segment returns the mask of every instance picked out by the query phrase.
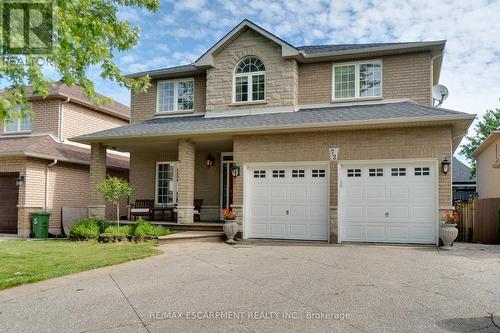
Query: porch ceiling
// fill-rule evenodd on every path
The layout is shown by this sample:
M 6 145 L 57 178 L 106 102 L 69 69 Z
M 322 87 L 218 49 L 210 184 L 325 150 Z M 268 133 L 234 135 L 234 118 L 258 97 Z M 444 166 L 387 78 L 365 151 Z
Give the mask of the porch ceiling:
M 143 137 L 145 138 L 125 139 L 119 139 L 106 141 L 106 146 L 111 149 L 123 152 L 153 152 L 178 151 L 178 140 L 176 139 L 161 137 Z M 209 136 L 205 137 L 196 137 L 195 144 L 197 150 L 219 151 L 221 152 L 233 150 L 233 142 L 232 137 L 228 136 Z

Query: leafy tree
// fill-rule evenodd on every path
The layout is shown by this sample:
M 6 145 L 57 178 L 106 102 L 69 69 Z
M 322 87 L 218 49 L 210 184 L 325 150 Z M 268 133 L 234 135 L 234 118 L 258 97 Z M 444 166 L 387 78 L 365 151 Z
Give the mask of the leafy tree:
M 125 180 L 120 178 L 108 176 L 108 178 L 101 184 L 97 185 L 97 189 L 102 193 L 106 201 L 110 202 L 116 205 L 117 221 L 117 225 L 119 226 L 120 213 L 119 212 L 119 200 L 123 198 L 127 197 L 131 195 L 133 190 L 129 183 Z
M 88 78 L 87 71 L 91 68 L 100 68 L 100 76 L 105 79 L 117 82 L 120 86 L 124 86 L 136 91 L 143 91 L 149 87 L 149 77 L 135 79 L 124 77 L 117 66 L 113 61 L 113 52 L 130 50 L 139 40 L 139 28 L 131 25 L 128 21 L 118 19 L 117 13 L 119 6 L 144 8 L 155 13 L 159 6 L 159 0 L 79 0 L 77 1 L 60 1 L 54 2 L 55 31 L 52 36 L 53 46 L 47 60 L 60 77 L 60 81 L 68 85 L 76 84 L 83 87 L 87 96 L 96 103 L 108 101 L 99 98 L 94 89 L 94 83 Z M 23 112 L 18 112 L 27 104 L 30 85 L 33 94 L 44 96 L 48 95 L 51 80 L 43 73 L 40 64 L 40 55 L 29 54 L 25 55 L 8 55 L 10 61 L 0 61 L 0 79 L 6 80 L 8 93 L 0 94 L 0 120 L 9 117 L 23 116 Z
M 487 110 L 482 119 L 476 124 L 475 128 L 476 132 L 474 136 L 467 136 L 468 143 L 462 146 L 461 153 L 471 162 L 472 168 L 472 173 L 475 174 L 476 170 L 476 159 L 472 154 L 479 146 L 488 136 L 491 132 L 500 127 L 500 108 L 496 108 L 496 110 Z

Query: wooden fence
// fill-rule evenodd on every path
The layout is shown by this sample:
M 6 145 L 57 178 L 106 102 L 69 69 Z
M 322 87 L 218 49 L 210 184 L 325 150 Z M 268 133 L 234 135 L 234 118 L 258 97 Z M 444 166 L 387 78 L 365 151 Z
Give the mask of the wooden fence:
M 500 237 L 496 231 L 498 209 L 500 208 L 500 198 L 496 198 L 480 199 L 476 197 L 472 197 L 468 201 L 464 201 L 455 203 L 455 207 L 458 214 L 460 223 L 458 225 L 459 233 L 457 241 L 462 241 L 478 243 L 493 244 L 500 244 Z

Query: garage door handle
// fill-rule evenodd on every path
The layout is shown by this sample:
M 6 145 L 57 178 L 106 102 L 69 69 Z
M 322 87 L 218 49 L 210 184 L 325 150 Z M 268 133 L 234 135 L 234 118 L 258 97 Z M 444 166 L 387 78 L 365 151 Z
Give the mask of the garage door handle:
M 289 215 L 289 210 L 286 210 L 286 215 Z
M 389 217 L 389 212 L 386 212 L 385 215 L 387 217 Z

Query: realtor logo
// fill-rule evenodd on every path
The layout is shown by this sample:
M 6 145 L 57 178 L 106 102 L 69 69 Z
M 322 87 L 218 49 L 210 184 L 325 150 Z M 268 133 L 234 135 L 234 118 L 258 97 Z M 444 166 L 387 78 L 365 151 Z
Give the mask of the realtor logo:
M 3 0 L 1 4 L 3 37 L 2 35 L 2 51 L 4 55 L 32 55 L 51 54 L 53 43 L 54 26 L 53 15 L 54 4 L 53 0 Z

